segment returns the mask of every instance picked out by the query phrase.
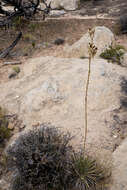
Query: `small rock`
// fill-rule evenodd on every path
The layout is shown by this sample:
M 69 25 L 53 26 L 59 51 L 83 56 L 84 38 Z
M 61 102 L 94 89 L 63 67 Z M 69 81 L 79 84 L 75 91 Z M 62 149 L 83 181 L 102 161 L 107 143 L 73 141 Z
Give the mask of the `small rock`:
M 83 16 L 87 14 L 87 10 L 85 9 L 81 9 L 79 12 L 80 15 Z
M 63 1 L 59 0 L 50 0 L 51 2 L 51 8 L 54 9 L 62 9 L 63 8 L 65 10 L 72 11 L 78 9 L 80 1 L 81 0 L 61 0 Z
M 18 99 L 20 96 L 17 95 L 15 98 Z
M 17 74 L 16 72 L 11 72 L 9 75 L 9 77 L 10 79 L 15 77 Z
M 59 38 L 55 40 L 54 43 L 56 45 L 60 45 L 64 43 L 64 39 L 60 38 Z
M 115 138 L 119 137 L 117 135 L 113 135 L 114 139 Z
M 58 17 L 63 15 L 67 13 L 63 10 L 53 10 L 51 11 L 50 12 L 50 16 L 53 17 Z
M 26 126 L 27 125 L 20 125 L 20 129 L 24 129 Z
M 32 127 L 36 127 L 40 126 L 40 123 L 39 122 L 34 124 L 33 123 Z
M 45 48 L 49 48 L 53 45 L 52 44 L 47 42 L 42 42 L 44 43 L 40 43 L 36 45 L 36 49 Z
M 28 53 L 24 53 L 23 56 L 28 56 Z
M 10 124 L 9 122 L 8 129 L 13 130 L 14 130 L 14 126 L 11 122 Z
M 44 46 L 42 45 L 44 44 L 40 43 L 36 45 L 36 48 L 42 48 Z
M 123 57 L 123 61 L 121 62 L 122 66 L 127 67 L 127 53 L 125 53 Z

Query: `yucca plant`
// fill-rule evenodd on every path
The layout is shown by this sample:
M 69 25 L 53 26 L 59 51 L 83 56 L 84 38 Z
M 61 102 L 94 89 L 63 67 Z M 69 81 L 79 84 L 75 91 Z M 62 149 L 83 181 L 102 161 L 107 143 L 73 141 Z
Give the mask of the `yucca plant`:
M 104 176 L 102 168 L 98 165 L 96 161 L 89 157 L 88 156 L 84 157 L 84 154 L 76 154 L 73 158 L 74 170 L 76 177 L 76 181 L 75 185 L 76 189 L 84 190 L 88 190 L 93 187 L 96 187 L 96 184 L 98 184 Z

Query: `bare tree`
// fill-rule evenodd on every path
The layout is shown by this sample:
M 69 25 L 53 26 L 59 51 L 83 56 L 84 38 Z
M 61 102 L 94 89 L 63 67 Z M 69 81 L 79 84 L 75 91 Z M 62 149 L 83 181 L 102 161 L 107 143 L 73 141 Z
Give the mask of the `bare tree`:
M 27 19 L 31 19 L 37 12 L 41 11 L 43 14 L 43 19 L 45 19 L 45 15 L 49 13 L 50 9 L 50 5 L 51 4 L 47 5 L 46 0 L 42 0 L 42 4 L 44 4 L 45 8 L 43 9 L 39 8 L 40 2 L 40 0 L 1 0 L 0 3 L 0 28 L 3 27 L 5 27 L 5 29 L 11 26 L 12 26 L 13 22 L 15 17 L 21 17 L 21 16 L 26 18 Z M 3 58 L 7 56 L 12 49 L 13 49 L 20 39 L 22 35 L 22 32 L 20 31 L 17 37 L 13 43 L 7 48 L 1 52 L 0 53 L 0 58 Z M 6 10 L 5 7 L 7 6 L 11 6 L 13 8 L 10 10 Z

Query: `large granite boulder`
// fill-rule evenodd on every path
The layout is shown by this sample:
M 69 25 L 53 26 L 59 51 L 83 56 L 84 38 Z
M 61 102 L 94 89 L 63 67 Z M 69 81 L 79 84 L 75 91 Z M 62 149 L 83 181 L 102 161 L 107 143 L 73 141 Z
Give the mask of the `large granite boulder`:
M 104 26 L 99 26 L 95 27 L 94 39 L 93 40 L 94 45 L 98 48 L 96 56 L 97 57 L 107 48 L 114 43 L 114 35 L 111 31 L 111 30 Z M 67 45 L 64 50 L 64 56 L 67 57 L 76 57 L 78 58 L 83 57 L 87 57 L 89 56 L 88 49 L 89 42 L 91 41 L 90 38 L 88 31 L 87 33 L 82 36 L 81 39 L 76 42 L 70 46 Z
M 51 8 L 54 9 L 60 9 L 71 10 L 69 11 L 73 10 L 76 10 L 78 8 L 80 1 L 80 0 L 49 0 L 49 3 L 51 1 Z

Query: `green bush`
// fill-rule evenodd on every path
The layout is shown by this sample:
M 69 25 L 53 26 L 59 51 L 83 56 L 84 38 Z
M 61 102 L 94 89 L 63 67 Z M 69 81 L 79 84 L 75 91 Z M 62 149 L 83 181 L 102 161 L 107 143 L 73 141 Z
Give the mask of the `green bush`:
M 95 186 L 99 181 L 101 177 L 101 173 L 98 169 L 95 161 L 93 161 L 87 157 L 85 158 L 81 155 L 74 152 L 73 148 L 69 144 L 71 138 L 69 134 L 61 134 L 58 129 L 48 125 L 42 124 L 40 128 L 32 130 L 26 133 L 23 133 L 8 150 L 8 157 L 12 159 L 10 161 L 16 166 L 18 170 L 18 174 L 14 180 L 12 187 L 13 190 L 40 190 L 44 189 L 47 190 L 54 189 L 52 190 L 75 189 L 81 189 L 87 190 L 91 187 Z
M 28 42 L 36 40 L 35 39 L 35 37 L 30 33 L 26 33 L 26 35 L 25 33 L 23 37 L 24 41 Z
M 101 57 L 108 60 L 114 62 L 118 62 L 116 63 L 121 64 L 121 62 L 123 58 L 125 48 L 124 47 L 120 45 L 116 45 L 115 47 L 110 46 L 110 47 L 100 54 L 100 58 Z
M 32 43 L 32 47 L 35 48 L 35 44 L 36 44 L 34 40 Z
M 13 72 L 14 71 L 18 74 L 20 71 L 20 67 L 16 66 L 14 66 L 13 68 Z

